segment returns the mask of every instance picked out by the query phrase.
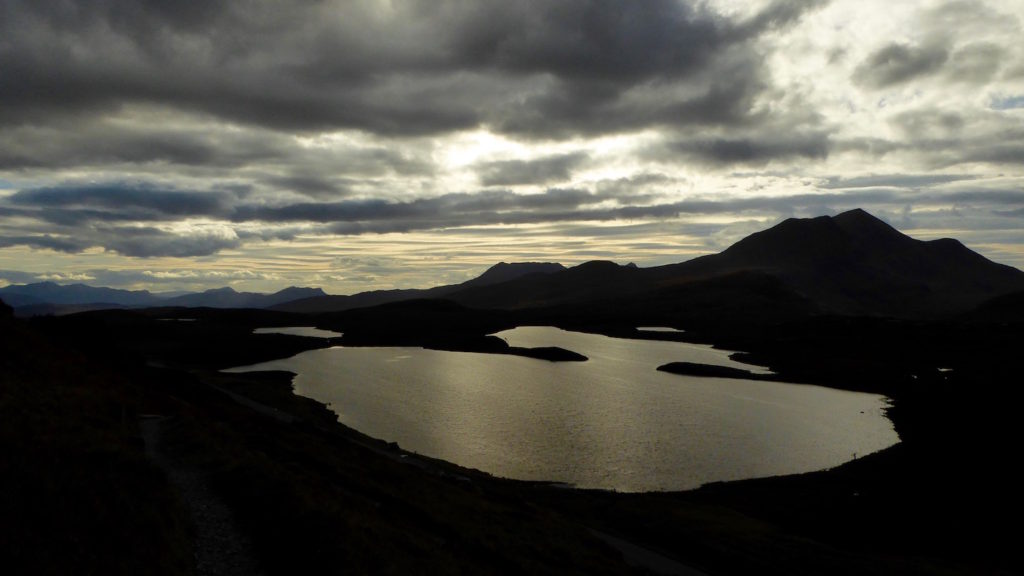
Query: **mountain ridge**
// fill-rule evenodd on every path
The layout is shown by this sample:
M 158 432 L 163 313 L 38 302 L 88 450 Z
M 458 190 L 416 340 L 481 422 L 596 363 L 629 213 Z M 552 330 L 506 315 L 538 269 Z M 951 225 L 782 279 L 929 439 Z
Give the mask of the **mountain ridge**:
M 863 210 L 858 209 L 831 216 L 787 219 L 772 227 L 747 236 L 720 253 L 702 256 L 686 262 L 642 269 L 596 261 L 590 262 L 538 279 L 522 279 L 476 290 L 455 292 L 447 297 L 466 305 L 509 310 L 619 301 L 656 298 L 660 304 L 676 306 L 664 296 L 689 284 L 692 297 L 692 284 L 742 273 L 766 274 L 782 282 L 774 291 L 784 304 L 803 299 L 818 313 L 902 317 L 934 317 L 965 312 L 994 297 L 1024 289 L 1024 271 L 993 262 L 953 239 L 924 241 L 911 238 Z M 732 280 L 729 293 L 740 295 L 743 287 Z M 714 294 L 699 295 L 699 300 L 712 302 Z M 752 284 L 750 298 L 761 299 Z M 765 313 L 770 313 L 771 302 L 764 301 Z
M 273 293 L 239 292 L 230 287 L 215 288 L 203 292 L 167 295 L 143 290 L 127 290 L 104 287 L 95 287 L 80 283 L 63 285 L 50 281 L 25 284 L 13 284 L 0 288 L 0 298 L 16 309 L 19 315 L 60 315 L 89 310 L 167 306 L 242 308 L 250 307 L 265 308 L 290 300 L 326 295 L 321 288 L 289 287 Z
M 860 208 L 832 216 L 790 218 L 747 236 L 720 252 L 678 263 L 648 268 L 596 260 L 569 267 L 549 262 L 496 263 L 477 277 L 461 283 L 422 289 L 377 290 L 347 295 L 328 295 L 319 288 L 290 287 L 271 294 L 238 292 L 229 286 L 166 298 L 150 292 L 91 287 L 81 284 L 62 286 L 49 282 L 0 288 L 0 296 L 17 309 L 58 313 L 101 307 L 181 306 L 186 307 L 256 308 L 305 313 L 337 312 L 415 299 L 447 299 L 470 308 L 510 310 L 538 309 L 562 306 L 591 307 L 599 303 L 633 309 L 644 308 L 645 316 L 656 316 L 656 306 L 679 310 L 689 308 L 687 314 L 706 313 L 678 300 L 684 296 L 706 308 L 778 315 L 772 306 L 805 313 L 888 316 L 913 318 L 963 314 L 994 298 L 1024 290 L 1024 271 L 991 261 L 952 238 L 925 241 L 912 238 Z M 727 293 L 736 302 L 724 302 Z

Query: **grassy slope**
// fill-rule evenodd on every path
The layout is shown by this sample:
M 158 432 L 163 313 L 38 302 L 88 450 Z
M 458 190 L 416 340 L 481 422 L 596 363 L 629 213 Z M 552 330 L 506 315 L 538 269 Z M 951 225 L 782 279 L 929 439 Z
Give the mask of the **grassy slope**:
M 190 574 L 192 568 L 187 519 L 161 472 L 146 461 L 135 418 L 145 401 L 137 389 L 117 375 L 83 357 L 53 347 L 19 325 L 0 319 L 0 479 L 0 553 L 5 574 Z

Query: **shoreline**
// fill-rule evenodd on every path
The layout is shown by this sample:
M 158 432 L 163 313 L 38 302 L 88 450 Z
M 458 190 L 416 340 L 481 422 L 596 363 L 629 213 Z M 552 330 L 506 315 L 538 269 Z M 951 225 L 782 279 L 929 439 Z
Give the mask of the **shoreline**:
M 422 456 L 346 427 L 327 406 L 294 393 L 291 373 L 220 373 L 217 369 L 249 365 L 331 345 L 322 339 L 248 334 L 263 322 L 242 312 L 192 312 L 200 322 L 159 322 L 142 314 L 89 315 L 23 324 L 69 352 L 47 356 L 93 379 L 67 381 L 82 386 L 83 399 L 109 389 L 103 380 L 122 382 L 98 414 L 127 438 L 136 423 L 124 411 L 169 416 L 168 445 L 209 476 L 213 487 L 240 518 L 270 574 L 325 571 L 341 565 L 366 573 L 393 572 L 479 573 L 513 569 L 521 573 L 632 573 L 619 554 L 592 534 L 596 530 L 711 573 L 980 573 L 1020 569 L 1014 536 L 993 520 L 993 510 L 1015 519 L 1019 488 L 1014 484 L 1010 451 L 1016 438 L 1013 388 L 1016 372 L 1007 364 L 987 360 L 1013 357 L 1022 333 L 1011 328 L 976 330 L 879 322 L 802 324 L 755 334 L 750 349 L 724 337 L 722 348 L 749 350 L 791 381 L 815 378 L 817 385 L 883 394 L 893 400 L 886 413 L 902 441 L 895 446 L 827 470 L 704 485 L 689 491 L 620 493 L 504 479 Z M 224 390 L 297 417 L 291 420 L 238 402 Z M 88 402 L 69 415 L 72 422 L 93 420 Z M 12 360 L 41 362 L 36 352 Z M 142 453 L 142 438 L 124 448 Z M 47 349 L 22 338 L 28 350 Z M 296 317 L 278 318 L 294 326 Z M 952 373 L 927 367 L 949 366 Z
M 287 370 L 260 370 L 258 371 L 236 372 L 219 371 L 215 374 L 231 375 L 234 386 L 225 387 L 232 393 L 245 396 L 246 391 L 252 392 L 254 384 L 276 388 L 272 393 L 265 390 L 260 394 L 264 400 L 283 404 L 267 404 L 264 409 L 255 406 L 256 411 L 278 410 L 300 422 L 304 420 L 327 431 L 336 427 L 336 432 L 354 437 L 360 441 L 369 443 L 377 449 L 383 448 L 411 459 L 422 460 L 426 465 L 443 467 L 451 473 L 479 477 L 489 481 L 506 482 L 521 485 L 553 488 L 562 490 L 617 494 L 682 494 L 691 493 L 713 486 L 764 480 L 796 477 L 827 472 L 893 448 L 901 444 L 902 438 L 892 445 L 825 468 L 801 472 L 706 482 L 694 488 L 683 489 L 631 491 L 612 488 L 580 487 L 571 483 L 558 480 L 529 480 L 499 476 L 483 470 L 467 467 L 455 462 L 405 449 L 396 442 L 372 436 L 340 421 L 339 416 L 331 409 L 329 404 L 297 393 L 294 386 L 295 373 Z M 221 387 L 208 374 L 199 378 L 217 389 Z M 885 418 L 892 422 L 887 408 L 885 412 Z M 247 403 L 236 398 L 243 406 Z

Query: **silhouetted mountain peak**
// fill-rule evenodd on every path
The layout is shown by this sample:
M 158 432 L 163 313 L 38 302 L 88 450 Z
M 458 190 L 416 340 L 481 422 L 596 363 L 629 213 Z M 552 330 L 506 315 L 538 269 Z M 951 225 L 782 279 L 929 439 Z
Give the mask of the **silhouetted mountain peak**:
M 600 260 L 594 260 L 585 262 L 573 268 L 574 270 L 581 271 L 612 271 L 624 267 L 612 261 Z
M 1024 272 L 991 262 L 954 240 L 921 241 L 909 237 L 864 210 L 856 209 L 833 216 L 790 218 L 769 229 L 748 236 L 721 253 L 671 265 L 645 269 L 596 259 L 568 269 L 552 263 L 498 263 L 477 278 L 456 286 L 442 286 L 428 290 L 381 291 L 298 302 L 281 308 L 296 311 L 343 310 L 414 298 L 448 298 L 470 308 L 553 310 L 557 306 L 586 307 L 598 315 L 618 314 L 623 310 L 642 311 L 652 318 L 712 318 L 724 314 L 780 318 L 788 314 L 830 313 L 886 315 L 912 317 L 945 315 L 969 309 L 988 298 L 1024 288 Z
M 531 274 L 548 274 L 565 270 L 564 266 L 559 263 L 533 262 L 510 263 L 499 262 L 488 269 L 478 277 L 463 284 L 463 286 L 468 287 L 485 286 L 510 281 Z
M 616 282 L 626 277 L 632 277 L 637 270 L 635 267 L 620 265 L 612 261 L 600 260 L 595 260 L 586 262 L 571 268 L 565 271 L 566 278 L 576 281 L 583 281 L 590 282 L 591 280 L 601 282 Z
M 718 255 L 705 258 L 699 265 L 704 274 L 741 269 L 761 270 L 776 275 L 802 294 L 811 298 L 827 310 L 846 313 L 866 313 L 905 316 L 950 313 L 970 308 L 985 299 L 1024 286 L 1024 274 L 1012 268 L 994 263 L 952 239 L 924 241 L 913 239 L 863 210 L 856 209 L 831 217 L 825 216 L 807 219 L 788 219 L 769 229 L 749 236 Z
M 844 232 L 861 241 L 888 242 L 905 242 L 911 239 L 880 219 L 859 208 L 836 215 L 831 220 L 840 227 Z
M 769 229 L 755 233 L 741 240 L 722 253 L 723 257 L 732 260 L 737 265 L 772 268 L 777 267 L 821 265 L 837 265 L 850 260 L 858 260 L 905 249 L 918 242 L 895 229 L 888 224 L 861 209 L 854 209 L 833 217 L 825 216 L 804 219 L 790 218 Z
M 326 296 L 326 294 L 321 288 L 303 287 L 291 286 L 274 293 L 273 296 L 295 299 L 322 296 Z

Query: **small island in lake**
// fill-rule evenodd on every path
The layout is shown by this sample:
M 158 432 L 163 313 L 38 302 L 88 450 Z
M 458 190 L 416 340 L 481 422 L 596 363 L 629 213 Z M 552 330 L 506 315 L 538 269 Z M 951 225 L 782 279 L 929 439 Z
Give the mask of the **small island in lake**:
M 724 378 L 736 378 L 756 380 L 761 379 L 768 379 L 765 374 L 757 374 L 745 369 L 688 362 L 671 362 L 658 367 L 657 370 L 674 374 L 690 376 Z

